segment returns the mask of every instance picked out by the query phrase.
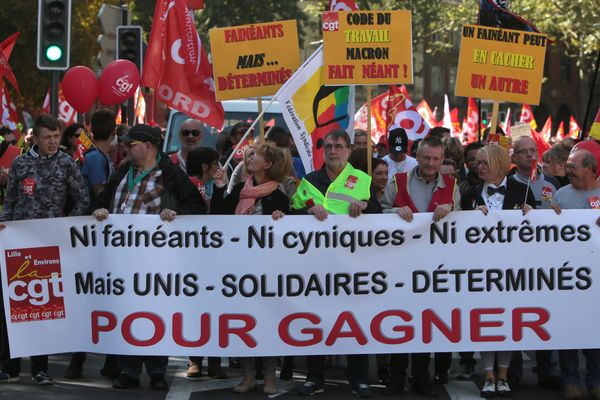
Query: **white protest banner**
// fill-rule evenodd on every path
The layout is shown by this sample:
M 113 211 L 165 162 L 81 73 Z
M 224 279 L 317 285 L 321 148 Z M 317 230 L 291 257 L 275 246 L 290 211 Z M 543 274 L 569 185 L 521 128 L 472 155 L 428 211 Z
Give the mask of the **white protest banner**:
M 560 216 L 551 211 L 534 210 L 524 217 L 520 211 L 480 212 L 455 212 L 438 224 L 431 223 L 431 214 L 417 214 L 410 225 L 395 215 L 331 216 L 323 223 L 310 216 L 287 216 L 276 222 L 267 217 L 213 216 L 180 216 L 172 223 L 162 223 L 157 216 L 134 215 L 112 216 L 100 224 L 90 217 L 10 222 L 0 234 L 3 295 L 12 357 L 79 351 L 118 354 L 238 356 L 265 355 L 350 354 L 580 348 L 597 348 L 600 328 L 596 307 L 600 302 L 598 251 L 600 247 L 600 228 L 596 224 L 598 210 L 564 210 Z

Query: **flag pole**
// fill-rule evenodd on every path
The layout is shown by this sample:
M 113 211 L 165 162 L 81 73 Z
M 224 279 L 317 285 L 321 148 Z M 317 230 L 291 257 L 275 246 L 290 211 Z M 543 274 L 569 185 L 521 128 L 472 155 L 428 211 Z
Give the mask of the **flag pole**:
M 369 84 L 366 88 L 367 90 L 367 98 L 366 102 L 367 106 L 367 172 L 369 176 L 372 176 L 372 154 L 371 123 L 371 112 L 372 92 L 372 88 Z
M 226 169 L 229 164 L 237 151 L 249 134 L 254 128 L 259 120 L 263 117 L 264 114 L 278 97 L 276 93 L 270 101 L 265 108 L 264 108 L 245 133 L 234 149 L 231 154 L 226 161 L 220 168 Z
M 492 123 L 489 135 L 493 135 L 496 134 L 496 129 L 498 121 L 499 107 L 499 102 L 498 100 L 494 100 L 493 104 L 492 113 L 492 119 L 491 123 Z
M 265 137 L 264 122 L 262 116 L 264 114 L 262 108 L 262 97 L 258 95 L 257 99 L 257 103 L 259 116 L 257 119 L 259 120 L 259 131 L 260 143 L 263 144 L 265 143 Z

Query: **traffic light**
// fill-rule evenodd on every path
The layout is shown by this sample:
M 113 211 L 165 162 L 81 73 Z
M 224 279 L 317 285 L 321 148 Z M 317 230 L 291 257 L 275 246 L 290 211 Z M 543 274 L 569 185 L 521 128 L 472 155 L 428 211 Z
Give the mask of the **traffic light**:
M 71 6 L 72 0 L 38 0 L 38 27 L 37 50 L 37 68 L 41 70 L 65 70 L 69 69 L 70 53 Z
M 143 51 L 142 28 L 139 26 L 119 26 L 117 29 L 117 41 L 116 58 L 128 60 L 134 63 L 137 67 L 141 75 L 143 63 Z

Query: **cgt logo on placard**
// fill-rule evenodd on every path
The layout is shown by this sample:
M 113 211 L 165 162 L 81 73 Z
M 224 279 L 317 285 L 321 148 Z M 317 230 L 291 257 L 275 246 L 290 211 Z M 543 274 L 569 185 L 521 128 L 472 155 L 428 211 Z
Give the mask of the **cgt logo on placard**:
M 334 32 L 339 30 L 338 12 L 323 12 L 322 15 L 322 30 L 325 31 Z
M 6 250 L 5 255 L 6 275 L 8 279 L 8 291 L 10 303 L 11 322 L 20 322 L 59 319 L 65 318 L 62 275 L 59 250 L 58 246 L 47 246 L 49 247 L 27 248 Z

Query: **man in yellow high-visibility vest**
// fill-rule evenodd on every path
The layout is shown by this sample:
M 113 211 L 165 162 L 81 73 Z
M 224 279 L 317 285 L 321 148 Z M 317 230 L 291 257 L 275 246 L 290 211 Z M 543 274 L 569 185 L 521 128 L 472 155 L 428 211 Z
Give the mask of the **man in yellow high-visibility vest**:
M 382 210 L 374 196 L 371 196 L 371 177 L 363 172 L 352 167 L 348 162 L 351 150 L 351 141 L 346 131 L 333 131 L 324 138 L 324 155 L 325 163 L 321 169 L 307 174 L 302 180 L 296 192 L 292 198 L 292 207 L 296 214 L 312 214 L 320 221 L 325 220 L 329 214 L 346 214 L 352 217 L 357 217 L 364 213 L 378 213 Z M 367 379 L 368 371 L 368 355 L 348 355 L 348 379 L 354 395 L 358 397 L 371 397 Z M 325 356 L 307 356 L 307 363 L 308 371 L 306 380 L 300 391 L 300 395 L 311 395 L 324 392 L 324 380 Z

